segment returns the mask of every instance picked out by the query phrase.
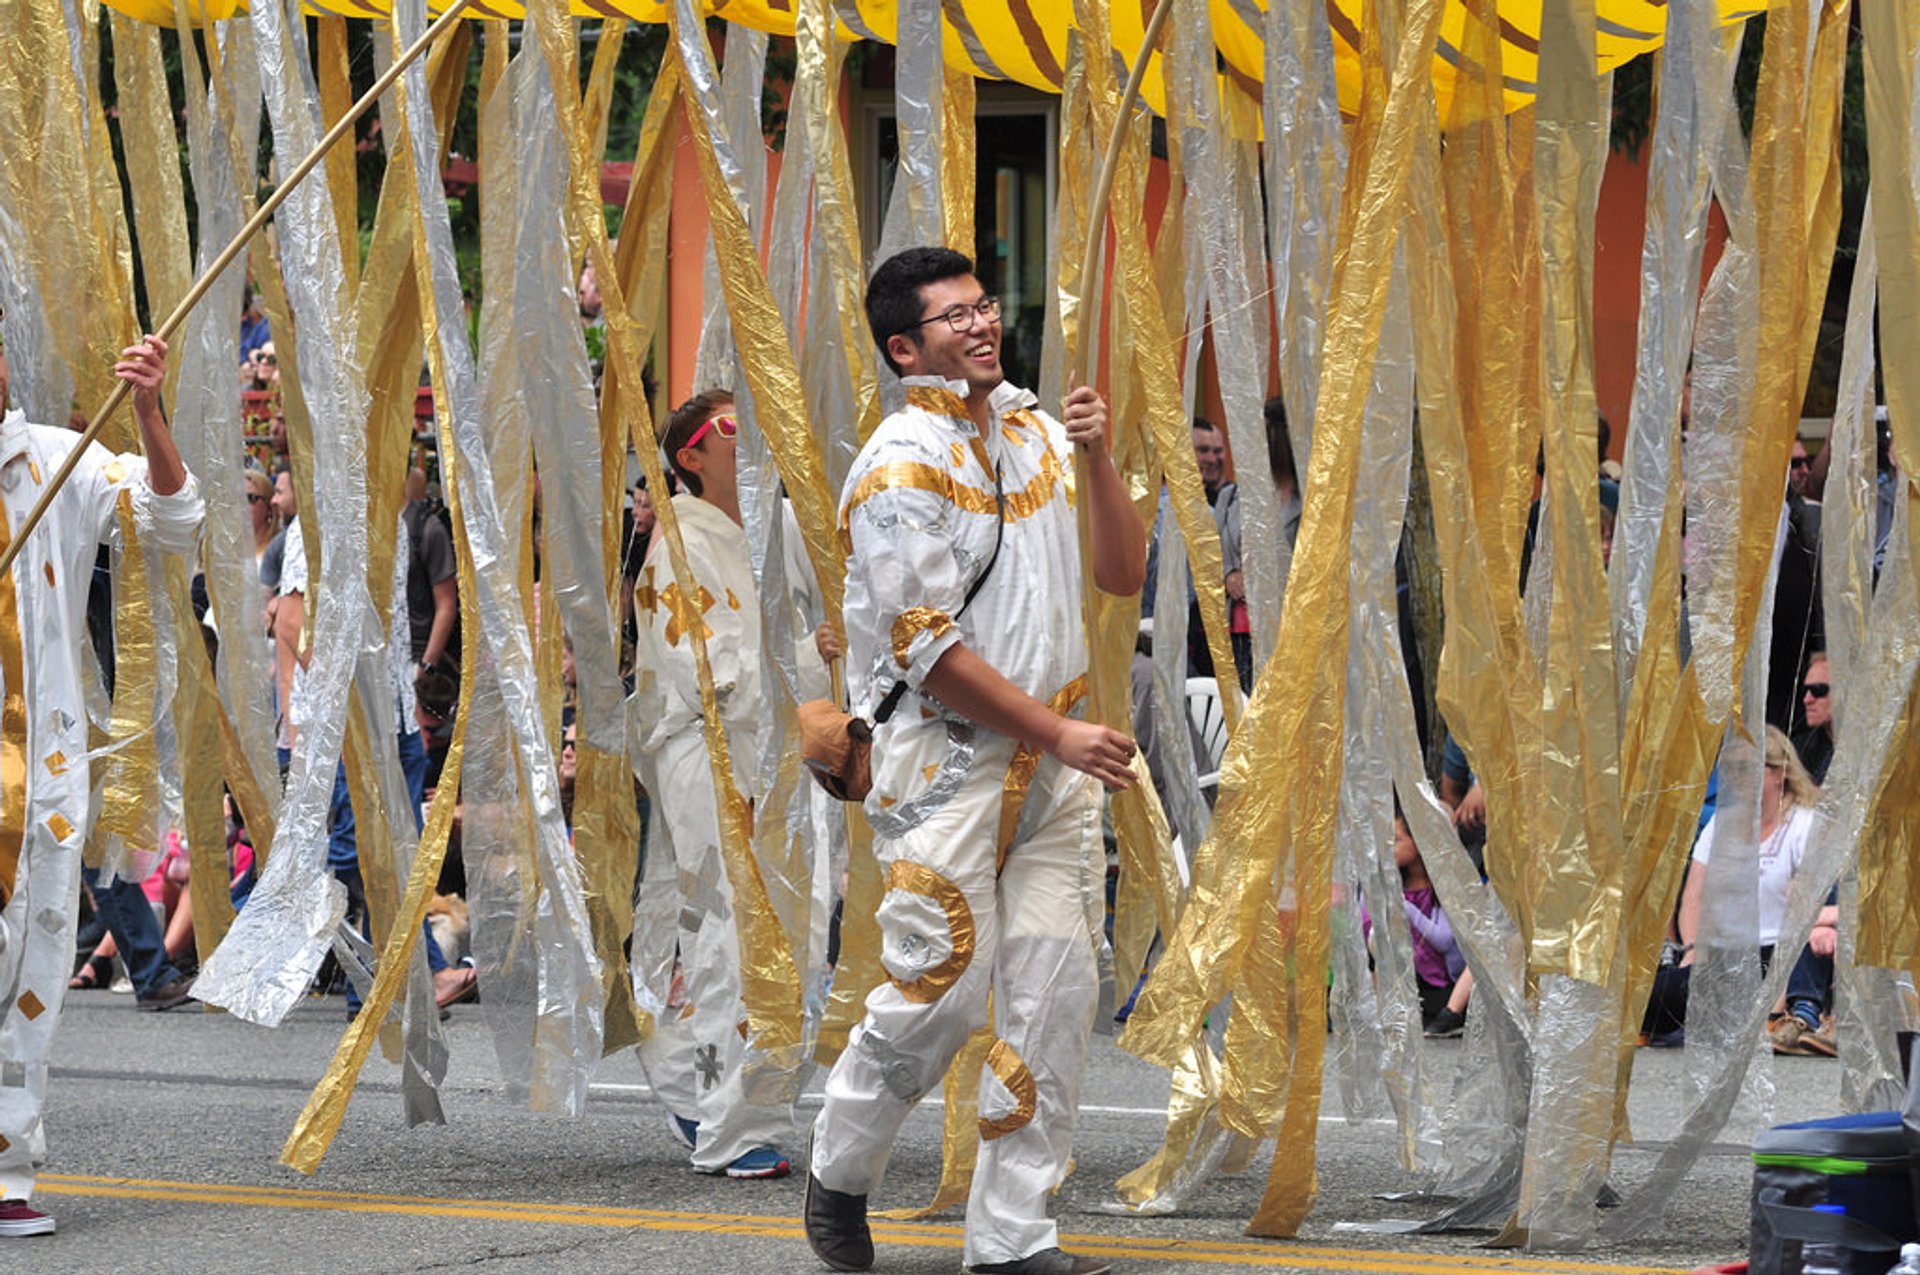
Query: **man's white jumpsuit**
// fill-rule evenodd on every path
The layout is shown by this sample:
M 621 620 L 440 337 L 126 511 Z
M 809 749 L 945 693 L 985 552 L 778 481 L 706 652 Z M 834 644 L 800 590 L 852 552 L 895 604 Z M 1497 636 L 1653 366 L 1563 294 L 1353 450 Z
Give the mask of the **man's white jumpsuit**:
M 971 1032 L 986 1022 L 990 989 L 997 1037 L 980 1079 L 981 1146 L 967 1212 L 964 1260 L 969 1265 L 1013 1261 L 1058 1243 L 1045 1201 L 1066 1171 L 1095 1005 L 1105 862 L 1097 781 L 955 714 L 924 693 L 909 693 L 875 736 L 872 791 L 866 803 L 887 888 L 879 910 L 888 980 L 869 995 L 865 1016 L 832 1071 L 814 1134 L 811 1171 L 828 1189 L 864 1196 L 880 1181 L 901 1119 L 936 1084 Z M 856 709 L 870 715 L 899 679 L 916 692 L 941 655 L 960 641 L 1025 691 L 1065 714 L 1083 697 L 1085 663 L 1070 445 L 1059 422 L 1036 410 L 1034 396 L 1005 383 L 992 394 L 989 436 L 981 440 L 964 407 L 965 384 L 910 377 L 908 407 L 884 420 L 856 461 L 842 496 L 840 522 L 849 559 L 845 614 Z M 1000 469 L 1005 500 L 1003 538 L 986 583 L 962 613 L 968 588 L 994 555 L 997 514 L 993 465 Z
M 636 717 L 655 817 L 671 847 L 651 837 L 643 892 L 654 892 L 677 876 L 679 924 L 674 932 L 684 983 L 684 1004 L 667 1005 L 673 942 L 664 934 L 635 933 L 635 989 L 656 1020 L 656 1031 L 640 1049 L 640 1059 L 656 1092 L 672 1113 L 700 1124 L 693 1165 L 717 1173 L 748 1150 L 791 1143 L 794 1116 L 789 1102 L 756 1103 L 744 1076 L 739 936 L 723 860 L 690 629 L 702 625 L 736 785 L 751 799 L 750 775 L 768 713 L 761 677 L 761 622 L 745 533 L 727 514 L 704 500 L 684 492 L 672 499 L 699 596 L 682 598 L 663 538 L 650 549 L 634 595 L 639 626 L 635 662 L 641 678 Z M 670 849 L 674 876 L 654 856 Z M 642 956 L 651 947 L 663 960 Z
M 193 478 L 171 496 L 158 496 L 147 487 L 145 461 L 137 455 L 117 456 L 92 443 L 0 586 L 0 878 L 0 1198 L 30 1199 L 46 1151 L 42 1117 L 50 1045 L 72 965 L 81 855 L 89 827 L 90 781 L 88 723 L 82 663 L 93 659 L 84 615 L 98 547 L 115 534 L 117 502 L 126 497 L 146 551 L 192 552 L 204 510 Z M 14 410 L 0 422 L 0 545 L 9 540 L 80 436 L 70 431 L 29 424 Z

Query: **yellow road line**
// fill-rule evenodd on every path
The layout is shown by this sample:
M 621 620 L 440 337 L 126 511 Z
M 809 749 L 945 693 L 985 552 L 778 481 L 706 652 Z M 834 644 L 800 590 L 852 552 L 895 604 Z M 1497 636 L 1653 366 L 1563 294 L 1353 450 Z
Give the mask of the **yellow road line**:
M 558 1203 L 395 1195 L 244 1184 L 223 1184 L 81 1175 L 43 1175 L 37 1189 L 48 1194 L 286 1209 L 446 1218 L 802 1240 L 800 1221 L 793 1216 L 658 1210 Z M 1544 1263 L 1529 1255 L 1447 1254 L 1299 1245 L 1275 1241 L 1225 1241 L 1067 1233 L 1061 1240 L 1071 1250 L 1104 1257 L 1228 1266 L 1310 1266 L 1318 1270 L 1441 1275 L 1672 1275 L 1672 1268 L 1581 1262 Z M 955 1249 L 962 1245 L 959 1226 L 895 1222 L 875 1218 L 872 1229 L 877 1243 Z

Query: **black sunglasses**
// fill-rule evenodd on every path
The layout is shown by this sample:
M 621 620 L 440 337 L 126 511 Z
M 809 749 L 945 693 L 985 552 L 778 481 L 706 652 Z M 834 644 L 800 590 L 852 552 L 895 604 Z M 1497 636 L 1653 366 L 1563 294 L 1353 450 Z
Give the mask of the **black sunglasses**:
M 1818 699 L 1826 698 L 1830 692 L 1830 683 L 1824 682 L 1810 682 L 1805 685 L 1804 690 L 1806 694 Z

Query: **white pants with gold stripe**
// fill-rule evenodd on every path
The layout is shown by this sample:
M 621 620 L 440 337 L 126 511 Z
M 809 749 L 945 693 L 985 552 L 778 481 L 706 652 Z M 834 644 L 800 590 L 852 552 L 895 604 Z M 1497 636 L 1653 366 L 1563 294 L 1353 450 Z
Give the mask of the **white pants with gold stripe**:
M 1097 963 L 1105 869 L 1099 822 L 1100 796 L 1094 780 L 1046 758 L 1033 776 L 1003 865 L 996 871 L 1011 742 L 981 732 L 967 782 L 947 801 L 899 838 L 875 842 L 888 887 L 878 911 L 889 981 L 874 990 L 826 1084 L 824 1108 L 815 1125 L 811 1170 L 826 1187 L 864 1195 L 879 1183 L 899 1127 L 911 1107 L 937 1085 L 969 1035 L 986 1022 L 990 988 L 997 1041 L 982 1072 L 979 1109 L 982 1138 L 967 1211 L 964 1260 L 968 1265 L 1009 1261 L 1058 1244 L 1046 1201 L 1067 1170 L 1098 989 Z
M 655 819 L 664 819 L 672 857 L 671 868 L 679 883 L 678 949 L 689 1013 L 657 1019 L 654 1035 L 639 1048 L 639 1057 L 653 1089 L 678 1116 L 698 1120 L 700 1129 L 691 1161 L 697 1169 L 716 1173 L 744 1153 L 762 1145 L 790 1148 L 794 1125 L 787 1077 L 764 1075 L 770 1064 L 743 1039 L 739 939 L 731 890 L 720 851 L 717 817 L 706 745 L 698 730 L 671 737 L 654 755 Z M 657 868 L 650 857 L 647 869 L 650 878 Z
M 51 1043 L 72 967 L 81 852 L 75 834 L 63 845 L 44 826 L 28 825 L 14 893 L 0 919 L 0 1089 L 0 1199 L 29 1199 L 47 1153 L 42 1121 Z

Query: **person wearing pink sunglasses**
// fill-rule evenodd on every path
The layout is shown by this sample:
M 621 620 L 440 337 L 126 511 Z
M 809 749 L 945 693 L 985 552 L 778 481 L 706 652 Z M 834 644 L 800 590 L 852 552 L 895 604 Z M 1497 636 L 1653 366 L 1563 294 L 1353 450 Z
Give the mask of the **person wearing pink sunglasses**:
M 737 418 L 732 397 L 718 390 L 698 394 L 669 415 L 660 445 L 683 489 L 670 500 L 696 586 L 692 597 L 683 593 L 657 524 L 634 593 L 640 770 L 655 803 L 632 952 L 636 991 L 657 1022 L 655 1032 L 638 1050 L 643 1069 L 668 1110 L 669 1130 L 689 1151 L 695 1169 L 739 1179 L 779 1179 L 791 1171 L 780 1144 L 794 1132 L 792 1107 L 779 1083 L 764 1083 L 774 1063 L 743 1038 L 739 938 L 724 862 L 694 654 L 694 633 L 703 636 L 737 789 L 753 798 L 752 773 L 768 711 L 760 674 L 761 613 L 739 506 L 736 457 Z

